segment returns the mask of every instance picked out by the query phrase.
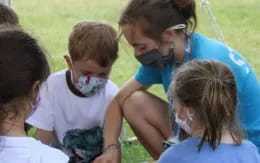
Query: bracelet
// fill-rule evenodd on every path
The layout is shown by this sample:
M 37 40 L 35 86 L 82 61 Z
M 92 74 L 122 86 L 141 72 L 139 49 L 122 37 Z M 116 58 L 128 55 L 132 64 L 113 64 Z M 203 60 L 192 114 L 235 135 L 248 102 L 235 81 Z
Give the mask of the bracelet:
M 116 144 L 109 144 L 108 146 L 103 149 L 103 153 L 104 153 L 109 150 L 112 149 L 116 150 L 120 149 L 120 145 Z

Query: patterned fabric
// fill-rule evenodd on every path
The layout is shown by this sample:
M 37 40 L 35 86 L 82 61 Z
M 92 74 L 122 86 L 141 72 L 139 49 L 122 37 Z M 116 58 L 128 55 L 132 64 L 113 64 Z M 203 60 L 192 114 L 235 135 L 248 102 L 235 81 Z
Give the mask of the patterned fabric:
M 76 129 L 70 130 L 66 133 L 63 139 L 63 145 L 65 149 L 65 151 L 70 157 L 70 163 L 89 163 L 102 153 L 103 139 L 103 132 L 101 128 L 100 127 L 96 127 L 91 129 L 85 130 Z

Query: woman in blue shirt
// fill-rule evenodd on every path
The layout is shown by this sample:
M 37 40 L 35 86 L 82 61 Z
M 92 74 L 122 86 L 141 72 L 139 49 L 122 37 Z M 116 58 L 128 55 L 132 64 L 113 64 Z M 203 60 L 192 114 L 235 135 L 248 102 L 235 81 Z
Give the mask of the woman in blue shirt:
M 119 162 L 120 158 L 120 146 L 118 142 L 123 117 L 127 120 L 137 137 L 154 159 L 158 159 L 160 155 L 164 150 L 161 142 L 172 136 L 172 128 L 169 119 L 169 112 L 168 108 L 171 101 L 167 102 L 152 94 L 146 90 L 153 84 L 162 84 L 166 94 L 175 70 L 179 65 L 190 60 L 216 60 L 226 64 L 234 74 L 237 85 L 237 89 L 239 101 L 238 107 L 239 117 L 242 127 L 246 130 L 247 138 L 260 148 L 260 113 L 260 99 L 260 86 L 257 78 L 251 67 L 241 55 L 229 47 L 220 42 L 208 38 L 198 33 L 194 32 L 196 25 L 195 2 L 180 8 L 173 0 L 130 0 L 120 18 L 119 23 L 122 33 L 130 45 L 133 47 L 136 59 L 140 61 L 141 65 L 134 76 L 123 86 L 108 108 L 106 116 L 104 136 L 104 153 L 96 159 L 95 163 L 106 162 Z
M 175 121 L 182 129 L 192 136 L 176 145 L 173 145 L 160 156 L 159 163 L 210 163 L 260 163 L 260 156 L 255 145 L 248 141 L 243 139 L 243 133 L 238 124 L 236 115 L 237 101 L 237 96 L 236 83 L 233 74 L 226 65 L 216 61 L 204 61 L 196 60 L 183 65 L 177 70 L 173 83 L 172 81 L 171 89 L 174 99 Z

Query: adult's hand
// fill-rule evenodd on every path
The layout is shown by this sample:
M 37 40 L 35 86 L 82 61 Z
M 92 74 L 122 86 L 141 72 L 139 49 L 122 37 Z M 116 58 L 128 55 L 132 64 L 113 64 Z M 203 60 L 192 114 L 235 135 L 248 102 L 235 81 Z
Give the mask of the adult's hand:
M 192 0 L 174 0 L 175 3 L 180 7 L 184 7 L 192 3 L 194 1 Z
M 121 153 L 120 149 L 111 149 L 107 151 L 98 157 L 92 162 L 95 163 L 120 163 L 121 161 L 120 162 L 121 158 L 121 154 L 119 153 Z

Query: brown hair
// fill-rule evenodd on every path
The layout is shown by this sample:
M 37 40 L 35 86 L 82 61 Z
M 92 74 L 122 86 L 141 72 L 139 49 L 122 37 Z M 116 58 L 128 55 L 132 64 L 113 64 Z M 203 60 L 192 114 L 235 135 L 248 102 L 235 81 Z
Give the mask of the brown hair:
M 118 55 L 118 44 L 117 33 L 113 27 L 107 24 L 99 22 L 83 21 L 76 24 L 72 33 L 70 34 L 68 47 L 70 55 L 73 61 L 79 60 L 82 59 L 92 59 L 96 61 L 102 66 L 104 67 L 112 65 L 115 60 L 117 59 Z
M 197 20 L 195 10 L 195 2 L 192 3 L 182 8 L 175 4 L 174 0 L 131 0 L 121 15 L 119 22 L 119 26 L 122 27 L 123 25 L 130 24 L 139 26 L 144 34 L 152 39 L 161 41 L 161 34 L 168 28 L 178 24 L 184 24 L 187 26 L 184 32 L 193 32 L 196 26 Z
M 17 14 L 10 8 L 1 3 L 0 4 L 0 24 L 16 25 L 20 24 L 19 23 L 19 20 Z
M 25 104 L 25 99 L 29 99 L 32 94 L 32 88 L 35 82 L 38 81 L 42 82 L 46 79 L 49 74 L 49 65 L 46 58 L 45 54 L 38 44 L 37 41 L 28 34 L 22 31 L 17 27 L 10 27 L 6 28 L 0 28 L 0 80 L 0 123 L 8 117 L 12 112 L 13 118 L 17 116 L 22 111 L 23 106 L 19 104 Z
M 229 69 L 226 65 L 216 61 L 200 61 L 196 60 L 183 65 L 176 72 L 174 81 L 172 89 L 173 95 L 179 102 L 188 106 L 194 108 L 196 117 L 201 125 L 205 127 L 204 130 L 202 140 L 198 146 L 200 150 L 205 140 L 207 140 L 212 148 L 215 149 L 220 144 L 222 134 L 224 129 L 227 129 L 230 133 L 233 139 L 237 144 L 241 143 L 243 137 L 243 133 L 237 122 L 236 115 L 237 98 L 236 85 L 233 73 Z

